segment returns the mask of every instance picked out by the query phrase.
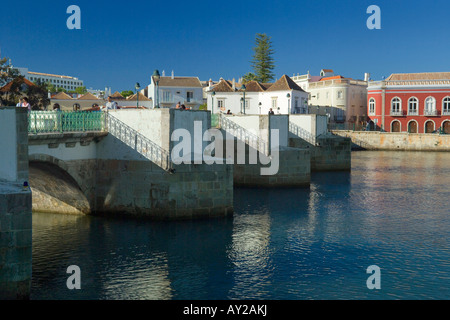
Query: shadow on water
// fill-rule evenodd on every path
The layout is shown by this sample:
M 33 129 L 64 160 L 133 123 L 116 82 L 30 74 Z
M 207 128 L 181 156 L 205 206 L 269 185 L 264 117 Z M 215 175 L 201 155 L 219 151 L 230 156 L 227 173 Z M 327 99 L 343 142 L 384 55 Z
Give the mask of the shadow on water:
M 448 205 L 446 201 L 450 196 L 448 185 L 450 154 L 362 152 L 352 155 L 352 172 L 320 172 L 312 174 L 310 188 L 276 189 L 234 188 L 235 213 L 231 218 L 222 219 L 168 222 L 160 222 L 51 214 L 33 214 L 33 266 L 32 299 L 185 299 L 189 300 L 240 299 L 386 299 L 449 298 L 450 265 Z M 382 290 L 368 290 L 366 269 L 374 263 L 382 269 Z M 82 290 L 68 290 L 66 268 L 73 264 L 78 265 L 82 273 Z

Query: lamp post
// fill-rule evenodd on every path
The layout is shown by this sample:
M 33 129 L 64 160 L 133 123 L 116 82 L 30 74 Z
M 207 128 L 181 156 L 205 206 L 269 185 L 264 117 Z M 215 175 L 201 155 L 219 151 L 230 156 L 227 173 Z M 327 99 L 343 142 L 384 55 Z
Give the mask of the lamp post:
M 288 102 L 288 114 L 292 113 L 290 111 L 290 97 L 291 97 L 290 93 L 287 93 L 286 98 L 287 96 Z
M 212 101 L 211 110 L 212 116 L 214 113 L 214 100 L 213 100 L 215 93 L 215 91 L 212 91 L 211 95 Z
M 140 89 L 140 85 L 141 84 L 137 83 L 135 85 L 136 92 L 137 102 L 137 108 L 139 108 L 139 95 L 138 90 Z
M 246 88 L 245 84 L 242 84 L 241 90 L 243 91 L 243 99 L 242 97 L 243 105 L 243 113 L 245 116 L 245 92 Z
M 259 111 L 261 115 L 261 113 L 262 104 L 260 101 L 259 103 Z
M 158 87 L 160 79 L 160 75 L 158 70 L 155 70 L 152 76 L 155 82 L 156 86 L 156 103 L 155 107 L 158 108 L 160 108 L 159 103 L 159 89 Z

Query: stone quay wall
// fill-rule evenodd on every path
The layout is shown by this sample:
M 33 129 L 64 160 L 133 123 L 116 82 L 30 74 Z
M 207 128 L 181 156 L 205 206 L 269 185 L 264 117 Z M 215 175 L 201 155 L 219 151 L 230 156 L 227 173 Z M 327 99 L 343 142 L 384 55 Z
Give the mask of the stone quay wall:
M 4 138 L 0 144 L 1 151 L 0 156 L 0 284 L 0 300 L 11 299 L 29 299 L 31 287 L 32 263 L 32 211 L 31 204 L 32 196 L 29 188 L 24 188 L 24 182 L 28 182 L 28 158 L 27 109 L 13 107 L 1 107 L 0 112 L 0 135 Z
M 450 135 L 442 134 L 408 133 L 375 132 L 371 131 L 356 131 L 336 130 L 332 132 L 339 136 L 351 138 L 354 147 L 369 150 L 380 150 L 413 151 L 450 151 Z
M 317 138 L 318 146 L 312 145 L 306 141 L 291 134 L 289 141 L 290 147 L 303 148 L 307 148 L 310 150 L 311 166 L 311 171 L 334 171 L 339 170 L 346 171 L 351 169 L 351 139 L 349 138 L 331 135 L 323 136 Z

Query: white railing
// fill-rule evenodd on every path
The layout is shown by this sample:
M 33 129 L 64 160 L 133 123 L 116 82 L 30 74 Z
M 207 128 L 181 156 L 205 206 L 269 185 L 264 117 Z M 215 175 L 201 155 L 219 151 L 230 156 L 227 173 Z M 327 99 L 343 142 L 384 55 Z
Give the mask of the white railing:
M 221 114 L 220 113 L 219 120 L 219 124 L 220 128 L 226 131 L 237 138 L 258 151 L 263 154 L 268 155 L 270 151 L 267 142 L 255 134 L 252 133 L 243 127 L 234 122 Z
M 398 111 L 391 110 L 390 115 L 393 116 L 403 116 L 403 112 L 402 110 Z
M 424 110 L 424 115 L 427 116 L 436 116 L 438 115 L 437 110 Z
M 322 81 L 312 82 L 308 84 L 310 89 L 315 88 L 331 86 L 344 84 L 349 85 L 354 85 L 367 86 L 368 84 L 366 81 L 350 79 L 334 79 L 332 80 L 326 80 Z
M 109 113 L 108 112 L 107 121 L 108 132 L 115 137 L 142 155 L 146 158 L 159 166 L 164 170 L 171 171 L 172 167 L 172 163 L 169 152 L 158 145 L 132 128 Z
M 445 109 L 442 111 L 442 115 L 450 115 L 450 109 Z
M 291 122 L 289 122 L 289 132 L 299 137 L 304 140 L 313 145 L 316 145 L 316 137 L 306 130 L 295 124 Z

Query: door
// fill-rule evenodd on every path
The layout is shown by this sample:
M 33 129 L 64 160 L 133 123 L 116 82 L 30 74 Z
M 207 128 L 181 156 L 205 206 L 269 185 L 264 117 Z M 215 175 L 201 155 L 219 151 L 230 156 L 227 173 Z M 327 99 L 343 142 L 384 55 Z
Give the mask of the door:
M 391 132 L 400 132 L 400 123 L 399 121 L 395 121 L 391 123 L 393 124 L 392 125 Z
M 443 124 L 443 132 L 446 134 L 450 134 L 450 121 L 445 121 Z
M 411 121 L 410 123 L 409 121 L 408 128 L 408 132 L 411 133 L 415 133 L 419 132 L 417 130 L 417 122 L 413 121 Z
M 432 133 L 434 130 L 434 123 L 431 121 L 427 121 L 425 125 L 425 133 Z

